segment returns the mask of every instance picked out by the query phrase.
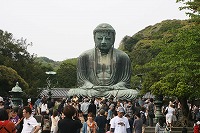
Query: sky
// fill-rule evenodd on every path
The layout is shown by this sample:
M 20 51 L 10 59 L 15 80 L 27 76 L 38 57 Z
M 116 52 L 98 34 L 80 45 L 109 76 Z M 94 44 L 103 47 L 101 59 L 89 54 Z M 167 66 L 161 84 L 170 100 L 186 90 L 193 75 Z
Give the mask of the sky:
M 61 61 L 72 58 L 76 58 L 83 52 L 89 49 L 94 48 L 93 31 L 96 27 L 98 25 L 102 23 L 110 23 L 116 31 L 115 49 L 119 47 L 120 42 L 125 35 L 131 36 L 148 26 L 158 23 L 164 20 L 178 19 L 183 20 L 189 18 L 185 15 L 185 11 L 179 11 L 178 7 L 183 6 L 181 3 L 176 3 L 176 0 L 0 0 L 1 5 L 0 12 L 0 29 L 7 32 L 12 33 L 14 38 L 18 39 L 22 38 L 27 39 L 27 43 L 33 42 L 31 46 L 27 49 L 30 54 L 34 54 L 38 57 L 44 56 L 55 61 Z

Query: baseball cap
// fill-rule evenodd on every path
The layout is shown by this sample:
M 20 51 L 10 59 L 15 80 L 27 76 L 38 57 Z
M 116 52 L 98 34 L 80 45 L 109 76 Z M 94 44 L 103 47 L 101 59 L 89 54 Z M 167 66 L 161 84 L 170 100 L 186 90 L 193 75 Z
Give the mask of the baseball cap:
M 118 107 L 117 110 L 119 112 L 125 112 L 123 107 Z

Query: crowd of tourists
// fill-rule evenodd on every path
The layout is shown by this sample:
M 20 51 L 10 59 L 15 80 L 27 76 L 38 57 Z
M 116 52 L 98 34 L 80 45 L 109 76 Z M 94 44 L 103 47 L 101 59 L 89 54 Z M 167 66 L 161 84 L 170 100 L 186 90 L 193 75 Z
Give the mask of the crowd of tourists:
M 167 106 L 163 106 L 162 111 L 165 117 L 161 117 L 155 125 L 154 125 L 153 119 L 155 118 L 155 114 L 156 108 L 154 104 L 153 98 L 147 99 L 121 100 L 117 100 L 113 98 L 105 99 L 107 98 L 97 98 L 79 97 L 75 96 L 66 99 L 58 100 L 50 99 L 45 97 L 39 98 L 33 103 L 28 99 L 28 104 L 24 107 L 12 107 L 11 103 L 7 104 L 1 96 L 0 99 L 0 133 L 35 133 L 39 132 L 48 133 L 145 133 L 146 126 L 155 127 L 155 133 L 166 133 L 171 131 L 172 127 L 181 116 L 181 105 L 177 100 L 173 101 L 169 101 L 169 103 Z M 199 133 L 200 115 L 200 108 L 196 106 L 191 107 L 192 108 L 194 123 L 194 133 Z

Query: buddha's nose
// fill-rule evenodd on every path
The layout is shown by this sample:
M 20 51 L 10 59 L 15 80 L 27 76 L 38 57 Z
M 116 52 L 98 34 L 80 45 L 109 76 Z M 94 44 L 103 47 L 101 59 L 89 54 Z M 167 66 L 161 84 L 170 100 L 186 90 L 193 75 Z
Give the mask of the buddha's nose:
M 102 45 L 106 44 L 106 41 L 104 36 L 101 42 Z

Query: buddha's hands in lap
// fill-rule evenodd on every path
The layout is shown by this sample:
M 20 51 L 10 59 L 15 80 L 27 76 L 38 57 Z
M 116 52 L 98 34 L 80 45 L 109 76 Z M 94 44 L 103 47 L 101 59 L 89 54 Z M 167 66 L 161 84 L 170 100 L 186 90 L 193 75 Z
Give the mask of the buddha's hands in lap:
M 93 86 L 94 91 L 95 90 L 102 91 L 107 91 L 112 90 L 112 87 L 110 86 Z
M 98 91 L 102 91 L 117 90 L 121 90 L 128 89 L 125 87 L 125 83 L 124 82 L 120 82 L 114 85 L 110 86 L 96 86 L 91 83 L 92 82 L 86 81 L 85 81 L 84 85 L 81 87 L 79 88 L 88 89 L 93 89 Z

